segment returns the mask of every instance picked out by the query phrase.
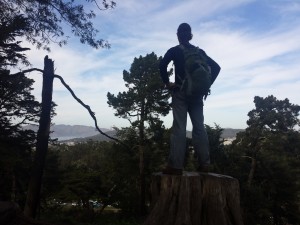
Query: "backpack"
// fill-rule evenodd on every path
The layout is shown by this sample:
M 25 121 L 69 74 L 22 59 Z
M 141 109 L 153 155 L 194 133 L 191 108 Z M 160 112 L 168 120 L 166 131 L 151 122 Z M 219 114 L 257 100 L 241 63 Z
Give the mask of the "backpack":
M 203 96 L 206 98 L 210 93 L 210 89 L 212 82 L 211 70 L 209 66 L 206 61 L 206 55 L 201 49 L 197 47 L 187 48 L 182 45 L 179 45 L 183 52 L 185 62 L 184 63 L 186 77 L 182 80 L 181 91 L 185 92 L 187 96 Z

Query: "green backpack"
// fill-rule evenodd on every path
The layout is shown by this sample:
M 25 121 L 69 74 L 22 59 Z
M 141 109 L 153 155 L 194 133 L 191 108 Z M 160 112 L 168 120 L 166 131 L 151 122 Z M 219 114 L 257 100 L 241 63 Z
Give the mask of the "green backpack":
M 206 62 L 206 57 L 203 52 L 197 47 L 187 48 L 182 45 L 179 45 L 183 52 L 185 61 L 185 71 L 186 75 L 182 82 L 181 91 L 185 92 L 187 96 L 202 96 L 206 97 L 210 93 L 210 89 L 212 82 L 212 77 L 210 72 L 210 68 Z

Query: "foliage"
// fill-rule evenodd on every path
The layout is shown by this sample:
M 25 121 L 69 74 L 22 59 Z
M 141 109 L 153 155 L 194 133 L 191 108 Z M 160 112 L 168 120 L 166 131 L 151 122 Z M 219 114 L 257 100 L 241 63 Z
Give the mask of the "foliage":
M 34 100 L 34 96 L 30 94 L 31 86 L 34 80 L 32 80 L 20 75 L 10 75 L 8 70 L 2 69 L 0 72 L 0 150 L 1 158 L 0 162 L 1 174 L 0 172 L 1 180 L 1 193 L 3 193 L 2 200 L 12 200 L 17 202 L 22 206 L 24 202 L 31 161 L 31 150 L 34 144 L 35 139 L 35 135 L 33 131 L 24 131 L 21 126 L 29 122 L 36 122 L 38 114 L 40 111 L 40 104 Z
M 247 122 L 249 128 L 254 126 L 263 128 L 269 131 L 281 132 L 285 132 L 291 130 L 295 130 L 296 126 L 300 124 L 298 116 L 299 116 L 300 106 L 290 103 L 288 99 L 278 100 L 272 95 L 265 98 L 259 97 L 257 95 L 254 99 L 256 109 L 251 110 L 248 114 L 249 118 Z
M 100 214 L 96 211 L 74 208 L 67 208 L 63 210 L 57 210 L 41 214 L 41 220 L 56 224 L 82 225 L 96 225 L 94 224 L 101 225 L 138 225 L 142 224 L 141 218 L 130 216 L 121 212 L 116 212 L 112 210 L 108 210 L 104 214 Z
M 57 208 L 60 208 L 58 203 L 79 203 L 80 206 L 88 208 L 88 204 L 81 204 L 90 200 L 95 200 L 102 204 L 101 208 L 110 205 L 122 210 L 122 212 L 132 215 L 136 215 L 140 208 L 138 192 L 139 192 L 139 165 L 138 136 L 136 130 L 132 128 L 124 128 L 117 131 L 119 138 L 127 145 L 131 144 L 133 148 L 126 148 L 122 145 L 111 142 L 97 142 L 89 141 L 85 143 L 78 143 L 73 146 L 61 145 L 52 146 L 47 157 L 45 173 L 42 192 L 43 196 L 43 208 L 48 210 Z M 154 172 L 160 171 L 164 162 L 165 162 L 168 149 L 166 142 L 168 142 L 169 135 L 163 133 L 162 143 L 149 141 L 145 149 L 146 181 L 150 184 L 150 175 Z M 53 199 L 57 202 L 56 207 L 53 204 Z
M 31 93 L 34 80 L 27 78 L 20 74 L 10 75 L 10 72 L 6 69 L 8 65 L 13 66 L 20 60 L 25 63 L 28 63 L 25 56 L 21 53 L 26 49 L 20 47 L 19 42 L 15 42 L 15 38 L 19 36 L 22 31 L 26 28 L 27 24 L 24 18 L 22 16 L 18 17 L 14 17 L 11 21 L 6 18 L 1 18 L 0 35 L 0 44 L 1 48 L 0 55 L 0 122 L 1 130 L 3 130 L 3 135 L 12 135 L 13 129 L 18 130 L 18 126 L 23 124 L 29 121 L 33 122 L 37 122 L 37 115 L 40 109 L 40 106 Z
M 26 57 L 21 53 L 24 49 L 20 47 L 18 42 L 14 42 L 14 37 L 23 27 L 7 23 L 6 30 L 10 33 L 1 34 L 1 48 L 0 81 L 0 150 L 1 154 L 4 158 L 0 166 L 2 173 L 2 181 L 5 185 L 1 186 L 3 193 L 6 193 L 3 199 L 16 201 L 23 207 L 26 190 L 25 189 L 28 181 L 32 158 L 32 149 L 35 143 L 35 134 L 33 131 L 23 130 L 22 126 L 29 123 L 37 123 L 41 108 L 40 104 L 31 93 L 32 90 L 33 80 L 26 77 L 22 74 L 10 74 L 10 70 L 5 69 L 9 66 L 14 66 L 19 60 L 26 63 Z M 55 104 L 53 104 L 52 117 L 54 114 L 54 108 Z
M 67 43 L 68 36 L 65 37 L 64 29 L 65 30 L 64 24 L 70 27 L 73 34 L 78 37 L 82 43 L 86 43 L 94 48 L 105 47 L 109 47 L 109 44 L 105 40 L 96 38 L 98 30 L 94 28 L 93 24 L 91 21 L 96 15 L 93 11 L 85 12 L 83 4 L 76 4 L 74 0 L 64 1 L 66 0 L 55 0 L 51 1 L 41 0 L 12 0 L 10 1 L 1 1 L 0 4 L 1 11 L 0 18 L 8 18 L 10 20 L 17 16 L 18 17 L 23 16 L 29 25 L 26 30 L 22 30 L 22 35 L 31 43 L 35 45 L 39 48 L 43 47 L 45 49 L 49 50 L 48 46 L 50 42 L 55 42 L 61 46 Z M 86 2 L 93 3 L 100 9 L 104 9 L 114 8 L 116 4 L 115 2 L 111 1 L 102 0 L 102 8 L 98 5 L 97 0 L 86 0 Z
M 73 34 L 79 38 L 82 43 L 86 43 L 95 48 L 110 46 L 104 39 L 97 39 L 96 35 L 98 31 L 94 27 L 91 21 L 96 15 L 93 11 L 87 12 L 82 5 L 76 4 L 74 0 L 67 1 L 63 0 L 45 1 L 47 0 L 17 0 L 7 1 L 0 1 L 0 6 L 1 10 L 0 15 L 0 152 L 5 158 L 0 160 L 1 175 L 1 194 L 1 199 L 18 201 L 22 206 L 25 192 L 24 188 L 27 184 L 28 180 L 28 175 L 31 165 L 35 135 L 32 131 L 22 131 L 22 125 L 37 122 L 40 111 L 40 105 L 31 94 L 33 80 L 27 78 L 22 74 L 10 74 L 9 68 L 17 66 L 20 62 L 27 66 L 30 64 L 24 52 L 29 49 L 20 46 L 21 40 L 25 38 L 32 44 L 44 49 L 49 50 L 49 46 L 50 42 L 55 42 L 61 46 L 67 43 L 68 37 L 63 33 L 66 29 L 65 25 L 69 26 Z M 102 0 L 102 7 L 101 9 L 96 0 L 86 0 L 86 2 L 95 4 L 101 10 L 112 8 L 116 5 L 113 1 Z M 52 103 L 52 117 L 54 114 L 54 103 Z
M 30 122 L 36 122 L 40 111 L 40 105 L 30 93 L 32 89 L 33 80 L 20 75 L 11 75 L 6 68 L 9 66 L 13 66 L 19 61 L 27 63 L 26 58 L 22 53 L 25 49 L 19 46 L 19 43 L 14 40 L 26 26 L 26 22 L 20 17 L 16 17 L 12 20 L 2 17 L 0 19 L 0 69 L 0 152 L 1 156 L 0 163 L 0 186 L 1 200 L 10 200 L 18 202 L 22 206 L 24 202 L 27 182 L 28 180 L 31 161 L 31 153 L 35 138 L 34 132 L 30 131 L 24 131 L 21 126 Z
M 20 46 L 21 41 L 16 41 L 16 38 L 21 37 L 28 27 L 29 25 L 26 19 L 21 15 L 13 17 L 0 17 L 0 49 L 1 47 L 0 54 L 0 64 L 2 68 L 9 66 L 16 66 L 19 61 L 26 65 L 30 65 L 26 57 L 23 52 L 30 49 L 28 48 L 24 48 Z
M 207 125 L 205 125 L 209 141 L 210 151 L 210 155 L 211 165 L 213 166 L 213 170 L 214 172 L 223 174 L 225 171 L 226 163 L 228 163 L 228 159 L 225 152 L 224 139 L 222 138 L 221 137 L 223 130 L 219 125 L 215 124 L 215 127 L 211 127 Z
M 125 70 L 123 72 L 123 78 L 128 91 L 123 93 L 119 92 L 117 96 L 108 92 L 107 96 L 108 100 L 108 105 L 116 110 L 116 116 L 129 120 L 132 126 L 136 126 L 141 122 L 147 121 L 150 125 L 158 121 L 159 115 L 166 116 L 170 109 L 169 102 L 168 104 L 169 95 L 167 91 L 162 88 L 158 65 L 161 58 L 158 58 L 153 52 L 143 57 L 135 58 L 132 64 L 129 72 Z M 133 117 L 135 120 L 131 121 Z
M 37 122 L 37 117 L 40 111 L 40 104 L 35 100 L 34 96 L 30 93 L 32 89 L 33 80 L 27 78 L 22 75 L 9 75 L 9 71 L 3 71 L 0 77 L 0 126 L 2 131 L 7 134 L 12 133 L 14 129 L 16 130 L 18 126 L 28 122 Z
M 101 174 L 101 157 L 102 147 L 94 142 L 87 142 L 89 143 L 84 143 L 73 146 L 65 146 L 67 145 L 57 146 L 54 150 L 58 156 L 58 166 L 61 176 L 57 176 L 61 178 L 60 184 L 52 194 L 48 197 L 48 201 L 52 198 L 58 199 L 63 202 L 77 202 L 85 208 L 90 208 L 89 200 L 94 199 L 100 198 L 101 188 L 102 183 Z M 53 184 L 47 180 L 50 178 L 46 176 L 44 181 L 45 185 L 48 184 Z M 47 160 L 47 165 L 49 165 L 49 157 Z M 47 175 L 47 166 L 45 175 Z M 49 186 L 46 186 L 48 190 L 49 192 Z
M 104 205 L 111 205 L 122 210 L 122 213 L 126 213 L 129 215 L 135 215 L 139 210 L 139 198 L 137 194 L 139 191 L 139 151 L 137 151 L 139 142 L 138 133 L 134 127 L 127 127 L 129 128 L 116 129 L 118 138 L 122 140 L 127 145 L 132 146 L 132 148 L 126 148 L 122 145 L 110 142 L 94 142 L 78 143 L 73 146 L 59 145 L 53 148 L 48 156 L 43 188 L 43 192 L 47 198 L 45 202 L 55 199 L 59 202 L 78 202 L 82 203 L 82 199 L 91 199 L 96 200 Z M 146 141 L 144 150 L 145 158 L 146 200 L 149 201 L 149 187 L 151 174 L 161 171 L 166 161 L 169 149 L 169 142 L 170 130 L 164 130 L 155 134 L 153 131 Z M 208 135 L 210 140 L 216 140 L 216 142 L 212 142 L 211 148 L 215 156 L 213 161 L 216 169 L 220 167 L 221 161 L 218 156 L 222 151 L 222 140 L 220 140 L 221 129 L 217 124 L 215 128 L 209 127 Z M 94 174 L 98 174 L 95 179 L 90 179 Z M 56 161 L 55 155 L 59 155 Z M 48 167 L 52 168 L 50 173 Z
M 23 186 L 26 186 L 29 171 L 31 164 L 31 150 L 33 146 L 35 136 L 32 131 L 23 131 L 21 126 L 28 123 L 33 123 L 37 122 L 40 110 L 40 104 L 36 102 L 33 95 L 31 95 L 33 80 L 25 77 L 23 74 L 15 74 L 11 75 L 9 69 L 18 65 L 20 62 L 28 66 L 30 64 L 24 52 L 30 49 L 21 47 L 21 41 L 17 41 L 23 38 L 40 48 L 50 50 L 48 46 L 50 42 L 55 42 L 60 45 L 67 44 L 67 38 L 64 33 L 65 25 L 69 25 L 73 34 L 78 37 L 82 43 L 86 43 L 94 48 L 105 47 L 109 47 L 108 43 L 102 39 L 96 39 L 97 30 L 94 27 L 91 21 L 96 15 L 93 11 L 87 12 L 82 5 L 76 4 L 74 0 L 67 1 L 61 0 L 48 1 L 42 0 L 21 0 L 6 1 L 0 1 L 0 6 L 1 10 L 0 15 L 0 148 L 2 155 L 6 157 L 1 163 L 1 181 L 6 184 L 2 186 L 3 196 L 7 201 L 11 195 L 11 200 L 16 200 L 16 192 L 20 192 L 24 196 L 25 191 Z M 113 1 L 102 0 L 102 7 L 101 9 L 96 0 L 86 0 L 86 2 L 95 4 L 101 10 L 112 8 L 116 5 Z M 20 171 L 27 174 L 20 177 L 18 173 Z M 55 104 L 53 102 L 52 113 L 52 117 L 54 114 L 54 108 Z M 18 189 L 19 185 L 23 187 Z
M 21 206 L 23 206 L 25 201 L 25 196 L 30 169 L 31 159 L 31 151 L 35 136 L 32 132 L 28 131 L 19 131 L 13 134 L 15 136 L 8 136 L 2 135 L 2 131 L 1 129 L 0 142 L 0 201 L 13 201 L 17 202 Z
M 115 207 L 123 209 L 123 211 L 130 212 L 134 209 L 137 210 L 138 204 L 136 193 L 138 190 L 137 180 L 138 170 L 138 160 L 135 149 L 130 150 L 120 145 L 109 142 L 98 142 L 88 141 L 90 142 L 74 144 L 74 146 L 60 145 L 52 147 L 51 154 L 47 156 L 47 163 L 43 185 L 44 206 L 49 209 L 49 204 L 54 198 L 58 202 L 68 203 L 72 202 L 83 208 L 90 208 L 89 200 L 95 200 L 102 204 L 102 208 L 108 205 L 114 205 Z M 54 153 L 59 157 L 56 161 L 50 155 Z M 58 161 L 58 165 L 56 171 L 54 167 Z M 49 174 L 49 167 L 53 168 Z M 53 183 L 54 176 L 56 178 L 55 182 Z M 57 185 L 56 188 L 52 185 Z
M 52 143 L 55 145 L 53 145 L 48 149 L 45 166 L 43 176 L 41 195 L 41 204 L 42 208 L 48 208 L 52 206 L 57 207 L 57 204 L 53 204 L 54 199 L 58 199 L 58 198 L 60 191 L 63 187 L 64 175 L 64 171 L 60 165 L 61 155 L 60 149 L 55 147 L 56 143 Z
M 139 152 L 140 198 L 141 203 L 140 204 L 141 214 L 145 213 L 146 196 L 145 170 L 147 170 L 145 162 L 145 153 L 150 147 L 146 144 L 152 135 L 157 138 L 161 133 L 164 128 L 159 116 L 165 116 L 169 113 L 170 107 L 168 100 L 170 96 L 168 92 L 162 88 L 159 70 L 159 63 L 161 59 L 157 57 L 153 52 L 143 57 L 135 58 L 132 64 L 129 72 L 125 70 L 123 72 L 123 78 L 128 92 L 119 92 L 117 96 L 108 92 L 107 96 L 108 100 L 108 105 L 116 110 L 116 116 L 129 120 L 133 130 L 136 129 L 138 142 L 137 144 Z
M 111 172 L 110 172 L 116 181 L 124 181 L 122 185 L 118 185 L 116 189 L 116 193 L 119 192 L 117 199 L 119 202 L 118 206 L 124 211 L 133 214 L 139 211 L 140 206 L 138 203 L 139 199 L 137 195 L 139 191 L 140 174 L 139 173 L 140 152 L 138 151 L 139 147 L 139 139 L 137 131 L 133 127 L 118 129 L 118 137 L 125 141 L 126 144 L 133 147 L 129 149 L 120 148 L 121 146 L 112 150 L 109 154 L 116 156 L 112 162 Z M 153 136 L 148 136 L 148 138 L 145 142 L 144 151 L 144 159 L 145 191 L 145 201 L 150 202 L 150 187 L 151 175 L 155 172 L 160 172 L 163 168 L 167 158 L 169 149 L 169 130 L 162 129 L 164 131 L 159 131 L 160 135 L 154 135 L 152 132 L 147 134 L 153 134 Z M 116 173 L 112 172 L 116 170 Z
M 256 108 L 250 111 L 248 115 L 249 119 L 247 122 L 248 126 L 244 132 L 240 132 L 228 152 L 232 161 L 230 170 L 232 175 L 240 179 L 241 184 L 242 204 L 244 211 L 245 221 L 249 224 L 274 224 L 278 225 L 299 223 L 299 184 L 300 165 L 299 161 L 300 153 L 300 132 L 296 130 L 299 124 L 299 115 L 300 107 L 290 103 L 288 99 L 282 100 L 278 100 L 273 96 L 269 96 L 265 98 L 255 96 L 254 101 Z

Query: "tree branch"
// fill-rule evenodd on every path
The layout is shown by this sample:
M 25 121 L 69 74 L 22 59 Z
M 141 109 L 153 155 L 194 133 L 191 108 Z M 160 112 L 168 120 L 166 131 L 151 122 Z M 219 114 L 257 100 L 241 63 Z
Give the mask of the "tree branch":
M 67 85 L 62 77 L 58 75 L 54 74 L 54 77 L 58 78 L 61 82 L 69 91 L 75 100 L 80 103 L 83 107 L 87 109 L 90 115 L 93 119 L 95 123 L 95 126 L 98 131 L 98 132 L 112 140 L 113 140 L 123 145 L 127 148 L 129 148 L 127 145 L 118 139 L 110 136 L 105 133 L 98 127 L 97 120 L 95 116 L 95 113 L 89 108 L 91 107 L 87 105 L 82 102 L 75 94 L 71 88 Z M 43 73 L 44 71 L 40 69 L 36 68 L 33 68 L 19 72 L 15 74 L 12 75 L 15 75 L 22 74 L 34 71 L 38 71 Z
M 98 127 L 97 120 L 95 116 L 95 113 L 89 108 L 91 107 L 85 104 L 77 97 L 69 86 L 65 83 L 64 79 L 60 76 L 55 74 L 54 77 L 58 78 L 62 83 L 69 91 L 74 98 L 85 108 L 86 108 L 93 119 L 94 120 L 96 129 L 103 135 L 123 145 L 128 148 L 129 148 L 126 144 L 117 139 L 110 136 L 105 133 Z
M 19 73 L 11 74 L 12 75 L 19 75 L 27 73 L 34 71 L 38 71 L 42 73 L 45 72 L 43 70 L 36 68 L 33 68 L 26 70 L 18 72 Z

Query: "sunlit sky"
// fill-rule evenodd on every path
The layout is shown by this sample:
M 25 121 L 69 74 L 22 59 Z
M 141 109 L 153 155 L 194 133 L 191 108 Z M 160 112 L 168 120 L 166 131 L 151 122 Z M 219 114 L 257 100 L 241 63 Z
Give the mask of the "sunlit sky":
M 114 116 L 114 110 L 107 105 L 107 91 L 116 94 L 121 91 L 126 91 L 123 79 L 123 70 L 129 70 L 134 58 L 153 52 L 162 57 L 169 48 L 178 44 L 176 33 L 177 28 L 180 23 L 185 22 L 191 24 L 193 36 L 191 43 L 205 50 L 207 54 L 220 64 L 222 70 L 212 88 L 212 94 L 206 99 L 204 109 L 205 123 L 211 126 L 217 124 L 223 128 L 247 128 L 247 113 L 254 108 L 254 96 L 266 97 L 272 95 L 281 100 L 287 98 L 293 103 L 300 105 L 300 0 L 163 0 L 115 0 L 117 6 L 114 10 L 102 11 L 98 10 L 95 5 L 90 5 L 98 15 L 93 22 L 99 31 L 98 37 L 108 40 L 111 45 L 111 49 L 93 49 L 86 45 L 82 45 L 77 38 L 70 35 L 69 44 L 61 48 L 53 44 L 51 53 L 33 48 L 28 54 L 32 67 L 43 68 L 43 59 L 46 54 L 55 62 L 55 73 L 62 76 L 78 97 L 94 111 L 97 118 L 99 127 L 105 128 L 130 126 L 128 121 Z M 58 124 L 94 126 L 94 122 L 85 108 L 75 101 L 59 80 L 54 80 L 53 101 L 57 103 L 56 114 L 53 123 Z M 33 72 L 27 75 L 35 80 L 34 93 L 39 101 L 41 98 L 42 75 Z M 168 116 L 163 118 L 165 127 L 169 128 L 172 124 L 172 116 L 171 111 Z M 190 121 L 186 129 L 192 129 Z

